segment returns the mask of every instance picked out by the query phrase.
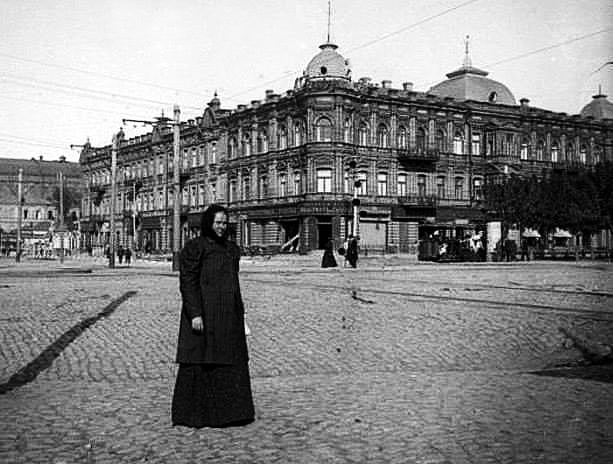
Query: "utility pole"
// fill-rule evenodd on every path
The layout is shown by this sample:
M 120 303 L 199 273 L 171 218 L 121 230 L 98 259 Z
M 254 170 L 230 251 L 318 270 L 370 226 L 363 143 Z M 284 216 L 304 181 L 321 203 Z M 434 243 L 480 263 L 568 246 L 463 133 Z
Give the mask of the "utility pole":
M 174 105 L 173 110 L 174 115 L 173 128 L 173 138 L 174 170 L 173 174 L 174 194 L 173 221 L 173 252 L 172 271 L 179 271 L 179 255 L 181 243 L 180 218 L 180 210 L 181 206 L 180 201 L 181 197 L 180 193 L 180 110 L 178 105 Z
M 180 185 L 180 110 L 179 106 L 175 104 L 173 108 L 174 117 L 172 121 L 164 116 L 156 118 L 156 121 L 123 119 L 123 123 L 130 122 L 135 122 L 154 125 L 166 125 L 171 124 L 173 127 L 173 180 L 174 189 L 173 196 L 174 199 L 173 212 L 172 268 L 173 271 L 179 271 L 179 255 L 181 246 L 180 215 L 181 204 Z
M 18 172 L 18 195 L 17 202 L 18 200 L 17 217 L 17 232 L 16 255 L 16 263 L 20 262 L 21 248 L 21 237 L 22 219 L 23 211 L 22 213 L 23 201 L 23 188 L 22 184 L 23 180 L 23 170 L 21 167 Z
M 60 222 L 59 226 L 60 240 L 60 263 L 64 263 L 64 231 L 65 227 L 64 222 L 64 215 L 63 192 L 63 174 L 61 170 L 59 173 L 59 200 Z
M 110 236 L 109 243 L 110 249 L 109 264 L 109 268 L 115 268 L 115 220 L 116 198 L 116 179 L 117 153 L 120 140 L 121 128 L 119 133 L 114 134 L 112 139 L 111 160 L 111 201 L 110 224 Z
M 358 197 L 358 190 L 361 186 L 361 181 L 357 179 L 356 174 L 356 170 L 357 164 L 355 160 L 351 160 L 349 163 L 349 166 L 352 172 L 353 186 L 353 197 L 352 201 L 353 213 L 352 234 L 357 240 L 359 215 L 358 210 L 360 205 L 360 201 Z

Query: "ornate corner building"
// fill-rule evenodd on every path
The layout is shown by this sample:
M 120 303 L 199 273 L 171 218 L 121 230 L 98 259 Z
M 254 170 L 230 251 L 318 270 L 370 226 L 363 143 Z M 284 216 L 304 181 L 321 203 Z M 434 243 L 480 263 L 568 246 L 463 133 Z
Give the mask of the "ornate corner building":
M 509 88 L 472 65 L 467 52 L 462 66 L 426 92 L 415 91 L 409 82 L 395 89 L 389 80 L 376 84 L 366 77 L 353 81 L 347 61 L 332 43 L 324 43 L 293 88 L 281 95 L 266 90 L 266 98 L 225 110 L 215 94 L 201 116 L 181 124 L 181 232 L 183 239 L 198 233 L 200 213 L 211 203 L 222 203 L 230 209 L 230 228 L 239 245 L 306 250 L 322 248 L 329 239 L 341 241 L 354 229 L 358 231 L 363 249 L 407 252 L 422 238 L 439 229 L 453 237 L 484 229 L 483 187 L 486 180 L 512 174 L 541 176 L 553 169 L 583 169 L 613 158 L 613 105 L 600 93 L 575 116 L 532 107 L 526 98 L 517 103 Z M 173 136 L 171 128 L 160 123 L 149 134 L 122 141 L 118 154 L 118 194 L 115 215 L 120 242 L 154 250 L 169 250 L 172 244 L 173 188 Z M 88 189 L 82 205 L 84 243 L 103 244 L 108 237 L 110 178 L 110 146 L 98 148 L 85 146 L 80 157 Z M 353 197 L 359 198 L 359 213 L 354 227 Z

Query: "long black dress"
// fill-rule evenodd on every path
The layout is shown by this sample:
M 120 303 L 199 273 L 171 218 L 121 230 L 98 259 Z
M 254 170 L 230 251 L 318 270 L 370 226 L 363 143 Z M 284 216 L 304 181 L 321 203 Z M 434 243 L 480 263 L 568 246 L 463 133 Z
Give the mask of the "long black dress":
M 333 242 L 329 241 L 326 245 L 322 259 L 321 267 L 324 268 L 333 267 L 337 267 L 337 263 L 334 256 L 333 251 Z
M 186 244 L 181 254 L 181 291 L 183 300 L 177 357 L 179 366 L 172 403 L 172 424 L 193 427 L 222 427 L 245 424 L 254 421 L 254 411 L 248 365 L 248 354 L 244 326 L 244 310 L 238 282 L 238 263 L 240 252 L 234 243 L 220 244 L 207 237 L 201 237 Z M 204 322 L 204 333 L 194 332 L 191 328 L 191 319 L 200 315 Z

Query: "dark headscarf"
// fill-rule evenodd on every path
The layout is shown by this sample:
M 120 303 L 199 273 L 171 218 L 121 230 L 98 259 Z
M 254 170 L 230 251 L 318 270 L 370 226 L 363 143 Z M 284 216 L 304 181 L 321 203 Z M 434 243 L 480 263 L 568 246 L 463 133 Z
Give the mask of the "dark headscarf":
M 222 212 L 228 215 L 227 209 L 220 205 L 216 204 L 212 204 L 202 213 L 201 224 L 201 235 L 212 239 L 221 244 L 226 244 L 228 233 L 227 227 L 224 234 L 221 238 L 214 232 L 213 227 L 214 220 L 217 213 Z

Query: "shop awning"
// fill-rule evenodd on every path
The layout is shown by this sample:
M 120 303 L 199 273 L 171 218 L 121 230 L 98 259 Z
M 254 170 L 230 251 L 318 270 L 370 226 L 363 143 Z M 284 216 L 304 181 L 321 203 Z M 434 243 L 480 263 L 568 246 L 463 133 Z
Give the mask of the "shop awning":
M 558 229 L 553 235 L 554 238 L 571 238 L 574 236 L 565 230 L 562 230 Z
M 540 238 L 541 236 L 539 232 L 531 229 L 526 229 L 522 234 L 523 237 L 526 238 Z

